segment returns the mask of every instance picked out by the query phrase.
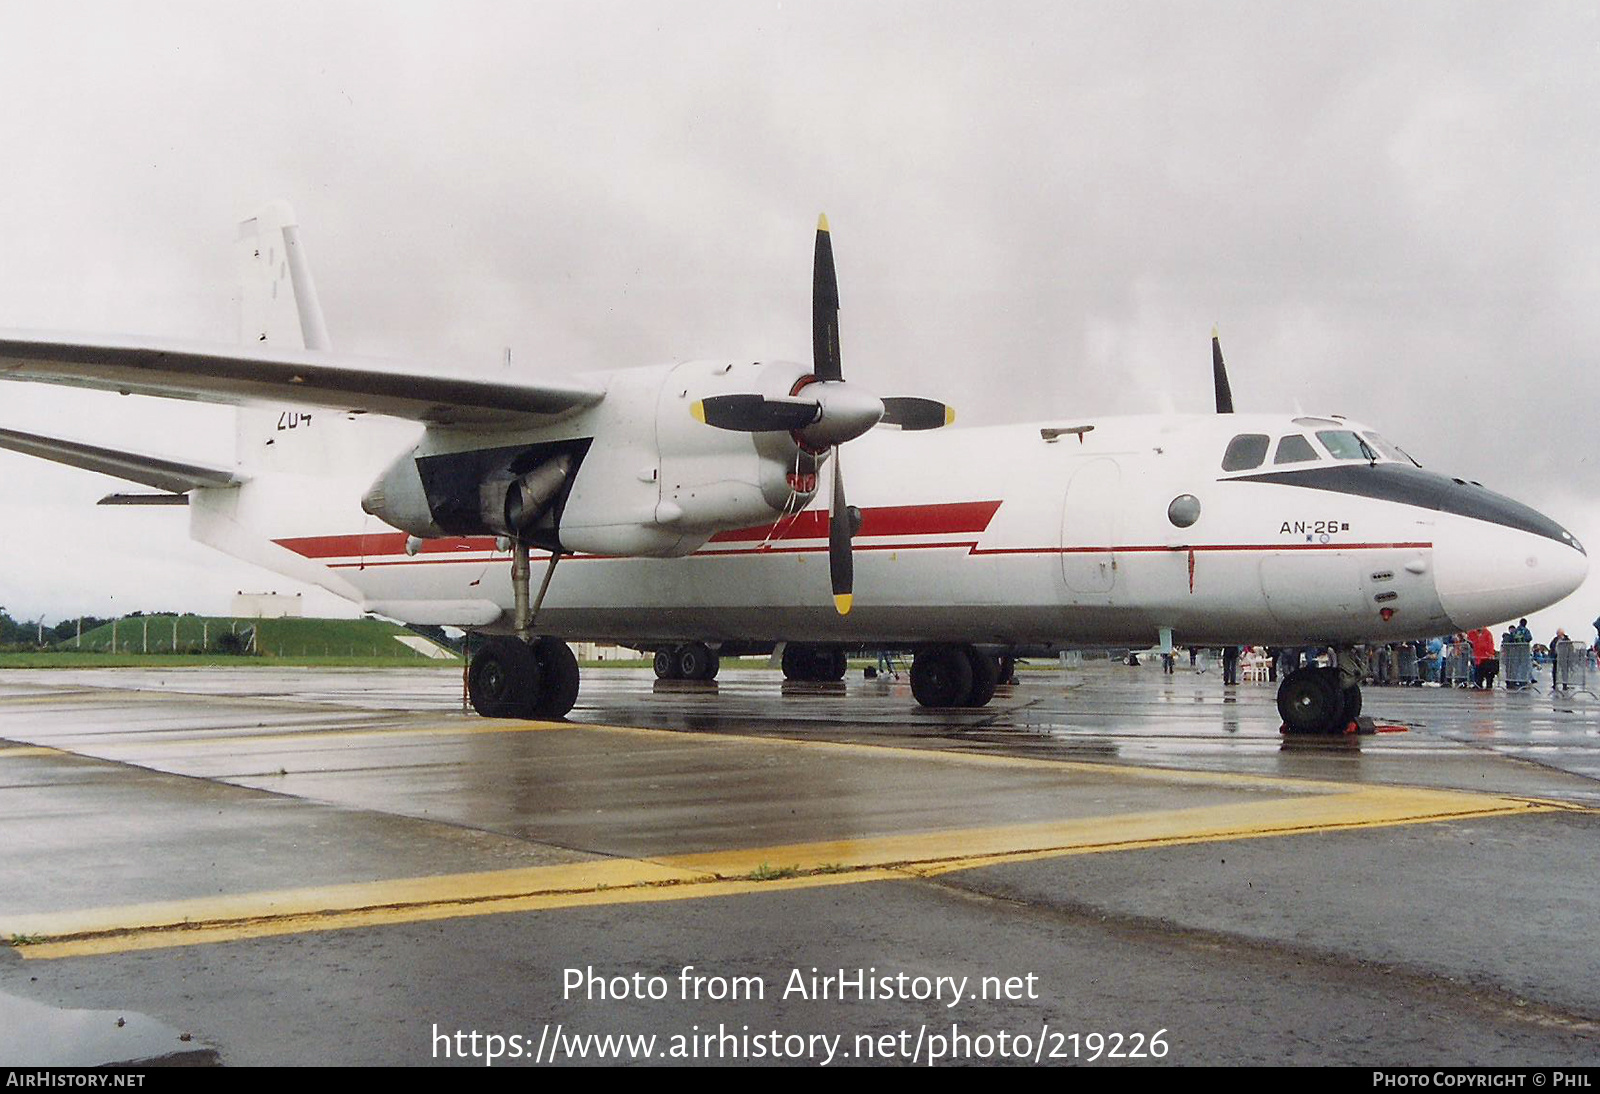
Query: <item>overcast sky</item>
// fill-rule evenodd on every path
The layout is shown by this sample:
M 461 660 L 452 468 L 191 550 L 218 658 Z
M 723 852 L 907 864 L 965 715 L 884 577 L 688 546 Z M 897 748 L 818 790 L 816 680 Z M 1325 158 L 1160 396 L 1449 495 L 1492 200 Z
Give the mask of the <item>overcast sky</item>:
M 1220 323 L 1239 409 L 1343 412 L 1376 426 L 1431 466 L 1524 499 L 1600 546 L 1600 471 L 1588 453 L 1600 408 L 1600 29 L 1593 3 L 789 3 L 208 3 L 0 4 L 0 326 L 234 340 L 238 315 L 231 248 L 235 222 L 272 197 L 295 205 L 336 348 L 476 370 L 491 369 L 509 344 L 519 368 L 552 373 L 706 356 L 808 359 L 810 234 L 817 211 L 828 211 L 840 265 L 846 374 L 884 389 L 946 397 L 967 424 L 1210 406 L 1209 331 Z M 0 503 L 6 518 L 0 601 L 16 618 L 172 608 L 225 613 L 233 591 L 296 587 L 190 543 L 182 511 L 95 508 L 113 480 L 0 452 Z M 224 409 L 8 384 L 0 389 L 0 423 L 214 462 L 232 459 L 231 415 Z M 1537 625 L 1592 636 L 1600 578 Z

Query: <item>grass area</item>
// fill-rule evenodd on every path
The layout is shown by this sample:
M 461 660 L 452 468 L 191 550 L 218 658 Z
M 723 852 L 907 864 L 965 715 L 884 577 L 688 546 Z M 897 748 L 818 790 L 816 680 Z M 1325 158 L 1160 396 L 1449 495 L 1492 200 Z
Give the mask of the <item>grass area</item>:
M 177 655 L 201 657 L 201 663 L 229 663 L 248 659 L 204 652 L 216 649 L 221 635 L 244 635 L 256 628 L 255 648 L 262 659 L 314 659 L 318 664 L 341 658 L 355 662 L 407 663 L 427 661 L 425 656 L 396 639 L 412 633 L 394 623 L 373 619 L 327 619 L 293 618 L 258 620 L 239 620 L 217 617 L 159 615 L 125 618 L 57 644 L 53 650 L 68 657 Z M 93 664 L 85 659 L 70 664 Z
M 168 653 L 157 654 L 90 652 L 80 653 L 52 650 L 38 652 L 0 653 L 0 669 L 115 668 L 271 668 L 294 667 L 414 668 L 436 668 L 460 671 L 461 663 L 457 660 L 438 660 L 416 656 L 412 657 L 286 656 L 238 656 L 219 653 L 174 654 Z

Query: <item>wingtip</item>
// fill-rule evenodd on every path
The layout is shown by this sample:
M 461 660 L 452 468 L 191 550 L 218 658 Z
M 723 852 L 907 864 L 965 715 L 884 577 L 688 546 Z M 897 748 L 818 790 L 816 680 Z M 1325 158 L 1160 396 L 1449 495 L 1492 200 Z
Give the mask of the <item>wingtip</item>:
M 828 221 L 825 213 L 819 214 L 817 229 L 820 232 L 826 233 L 830 231 Z
M 834 599 L 836 609 L 839 615 L 844 616 L 849 614 L 853 605 L 853 598 L 852 594 L 835 594 Z

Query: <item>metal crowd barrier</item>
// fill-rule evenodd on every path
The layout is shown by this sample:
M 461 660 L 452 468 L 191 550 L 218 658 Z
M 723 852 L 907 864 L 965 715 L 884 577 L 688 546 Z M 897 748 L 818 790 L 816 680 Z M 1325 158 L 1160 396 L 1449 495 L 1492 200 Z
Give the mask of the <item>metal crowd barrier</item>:
M 1509 690 L 1520 690 L 1530 687 L 1534 681 L 1534 668 L 1531 642 L 1504 642 L 1500 653 L 1501 672 L 1505 687 Z
M 1590 652 L 1586 644 L 1570 640 L 1555 643 L 1553 677 L 1553 687 L 1565 690 L 1593 691 L 1589 684 Z
M 1460 642 L 1447 647 L 1446 652 L 1443 677 L 1441 682 L 1444 686 L 1471 687 L 1474 665 L 1474 660 L 1470 643 Z
M 1397 649 L 1396 671 L 1398 682 L 1403 686 L 1416 686 L 1420 683 L 1420 679 L 1417 655 L 1414 647 L 1410 645 L 1402 645 Z
M 1375 684 L 1382 686 L 1392 686 L 1398 682 L 1398 667 L 1395 648 L 1387 646 L 1380 646 L 1374 650 L 1371 660 L 1372 680 Z

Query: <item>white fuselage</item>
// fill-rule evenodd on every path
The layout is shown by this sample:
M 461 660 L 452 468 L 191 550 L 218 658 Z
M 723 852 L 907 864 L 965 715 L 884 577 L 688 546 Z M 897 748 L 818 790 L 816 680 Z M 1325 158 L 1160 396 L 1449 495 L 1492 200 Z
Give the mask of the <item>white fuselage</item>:
M 1395 458 L 1342 460 L 1320 445 L 1313 462 L 1222 470 L 1223 450 L 1240 434 L 1317 436 L 1317 424 L 1362 431 L 1352 423 L 1274 415 L 1199 415 L 1084 419 L 919 433 L 878 429 L 844 447 L 849 500 L 865 518 L 855 541 L 855 609 L 841 618 L 830 601 L 825 506 L 832 458 L 822 468 L 823 485 L 805 511 L 754 526 L 720 530 L 684 558 L 619 558 L 578 552 L 560 560 L 534 627 L 543 634 L 637 644 L 726 640 L 909 644 L 937 642 L 1028 644 L 1153 643 L 1165 627 L 1179 644 L 1395 641 L 1499 622 L 1544 607 L 1574 590 L 1588 569 L 1581 547 L 1547 519 L 1472 484 L 1452 483 Z M 440 537 L 420 544 L 361 514 L 360 499 L 385 451 L 337 476 L 262 475 L 237 490 L 197 490 L 192 507 L 196 537 L 233 554 L 324 586 L 373 610 L 404 619 L 509 630 L 511 557 L 488 536 Z M 606 489 L 599 461 L 580 467 L 573 489 Z M 1198 501 L 1198 519 L 1182 528 L 1168 515 L 1175 498 Z M 650 463 L 650 437 L 633 437 L 641 467 Z M 560 425 L 563 438 L 584 435 L 581 415 Z M 653 488 L 634 467 L 622 489 Z

